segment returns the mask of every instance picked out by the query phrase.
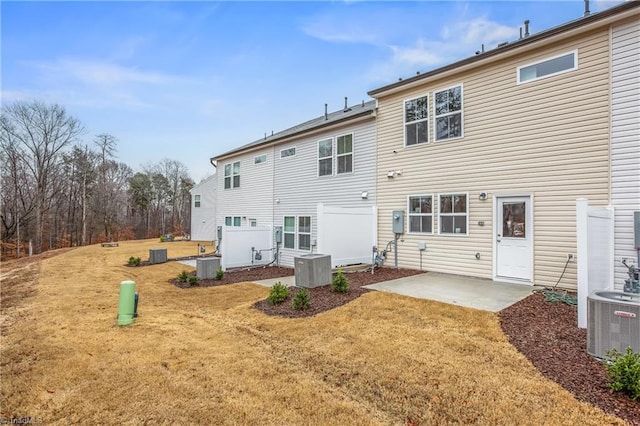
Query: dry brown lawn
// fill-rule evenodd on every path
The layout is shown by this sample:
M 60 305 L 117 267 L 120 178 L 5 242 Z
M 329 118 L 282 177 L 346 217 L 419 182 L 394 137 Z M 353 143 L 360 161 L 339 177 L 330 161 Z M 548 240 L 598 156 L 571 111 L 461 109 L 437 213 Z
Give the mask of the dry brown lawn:
M 53 424 L 275 424 L 279 425 L 390 424 L 533 424 L 599 425 L 624 423 L 575 398 L 569 393 L 544 377 L 504 338 L 496 314 L 379 292 L 371 292 L 340 308 L 310 318 L 290 319 L 266 316 L 250 306 L 267 295 L 269 289 L 250 283 L 204 288 L 179 289 L 167 282 L 186 267 L 176 262 L 137 268 L 124 266 L 129 256 L 148 257 L 148 248 L 167 246 L 169 258 L 197 253 L 195 242 L 160 243 L 151 240 L 121 243 L 114 249 L 97 245 L 71 250 L 32 264 L 20 261 L 2 264 L 1 416 L 34 419 Z M 131 326 L 116 326 L 119 281 L 134 279 L 140 294 L 139 316 Z

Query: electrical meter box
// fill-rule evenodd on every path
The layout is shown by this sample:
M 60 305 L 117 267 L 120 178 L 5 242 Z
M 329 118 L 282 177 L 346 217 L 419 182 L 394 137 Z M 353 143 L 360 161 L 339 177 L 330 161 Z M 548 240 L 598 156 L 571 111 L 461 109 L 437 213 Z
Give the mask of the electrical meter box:
M 404 222 L 405 224 L 404 215 L 404 211 L 398 210 L 392 212 L 392 229 L 393 233 L 398 234 L 403 234 L 404 232 Z
M 278 243 L 282 243 L 282 232 L 283 234 L 282 226 L 276 226 L 275 229 L 274 234 L 275 232 L 275 242 Z
M 222 238 L 222 226 L 217 226 L 217 238 L 219 242 Z
M 635 211 L 634 214 L 634 235 L 635 247 L 636 249 L 640 249 L 640 211 Z

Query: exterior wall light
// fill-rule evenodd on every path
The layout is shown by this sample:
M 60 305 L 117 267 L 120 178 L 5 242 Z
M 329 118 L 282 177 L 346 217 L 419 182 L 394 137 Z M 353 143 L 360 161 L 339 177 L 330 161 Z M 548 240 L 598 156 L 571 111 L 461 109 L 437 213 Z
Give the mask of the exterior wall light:
M 479 195 L 479 200 L 483 201 L 487 199 L 487 193 L 485 192 L 481 192 Z
M 364 191 L 361 193 L 361 197 L 364 201 L 364 199 L 368 199 L 368 191 Z

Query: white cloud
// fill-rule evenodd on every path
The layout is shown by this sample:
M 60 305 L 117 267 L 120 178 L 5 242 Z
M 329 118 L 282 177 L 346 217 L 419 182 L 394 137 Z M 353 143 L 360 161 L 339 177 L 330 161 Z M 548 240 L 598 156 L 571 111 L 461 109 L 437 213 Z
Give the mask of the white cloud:
M 43 63 L 38 64 L 40 68 L 50 73 L 56 73 L 72 77 L 84 83 L 102 85 L 108 85 L 134 83 L 153 84 L 166 84 L 178 78 L 169 75 L 152 71 L 142 71 L 135 68 L 129 68 L 116 64 L 105 62 L 74 59 L 61 59 L 55 62 Z

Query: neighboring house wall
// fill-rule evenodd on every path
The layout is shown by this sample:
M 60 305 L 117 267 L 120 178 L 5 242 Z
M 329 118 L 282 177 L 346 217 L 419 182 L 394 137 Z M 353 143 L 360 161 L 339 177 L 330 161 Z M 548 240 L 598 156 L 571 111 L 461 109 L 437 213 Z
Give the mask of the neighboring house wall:
M 609 29 L 605 27 L 577 37 L 550 41 L 540 48 L 527 47 L 524 53 L 507 55 L 504 59 L 493 59 L 465 70 L 445 72 L 445 77 L 431 76 L 412 88 L 385 95 L 378 94 L 378 157 L 377 189 L 379 246 L 383 247 L 395 237 L 391 230 L 393 210 L 407 210 L 408 195 L 433 195 L 433 234 L 404 233 L 398 243 L 399 266 L 418 269 L 420 260 L 417 242 L 427 242 L 421 265 L 428 270 L 488 278 L 495 278 L 495 253 L 500 224 L 496 223 L 497 212 L 494 197 L 510 195 L 530 196 L 533 204 L 533 245 L 532 278 L 536 285 L 554 285 L 562 274 L 568 254 L 576 251 L 575 203 L 577 198 L 587 197 L 592 205 L 607 205 L 609 194 Z M 433 96 L 436 91 L 462 84 L 463 92 L 463 137 L 456 139 L 434 142 Z M 468 198 L 467 235 L 439 235 L 438 194 L 465 193 Z M 404 147 L 404 100 L 429 95 L 429 143 Z M 517 84 L 518 67 L 572 51 L 578 51 L 578 66 L 576 70 L 545 78 Z M 572 288 L 576 282 L 575 263 L 569 263 L 561 284 Z M 403 172 L 393 178 L 386 177 L 390 170 Z M 485 201 L 478 199 L 481 192 L 489 193 Z
M 195 186 L 190 190 L 191 196 L 191 239 L 195 241 L 212 241 L 216 240 L 216 173 Z M 199 199 L 198 207 L 195 203 Z
M 374 207 L 376 198 L 375 185 L 375 162 L 376 158 L 375 121 L 374 117 L 369 117 L 364 121 L 298 139 L 294 142 L 279 145 L 276 150 L 274 199 L 277 200 L 274 208 L 275 226 L 284 226 L 284 216 L 307 216 L 311 218 L 311 234 L 312 252 L 318 252 L 314 244 L 317 240 L 318 232 L 318 219 L 317 214 L 318 204 L 336 207 Z M 335 172 L 337 165 L 336 139 L 340 136 L 353 134 L 353 171 L 348 173 L 319 176 L 318 169 L 318 141 L 333 139 L 333 167 Z M 287 266 L 293 266 L 293 257 L 311 253 L 311 250 L 298 250 L 298 236 L 296 235 L 296 245 L 294 249 L 282 248 L 281 252 L 280 263 Z M 280 158 L 280 150 L 296 147 L 296 156 Z M 367 191 L 367 198 L 363 199 L 361 194 Z M 345 245 L 350 237 L 345 235 Z
M 273 148 L 263 148 L 217 161 L 217 172 L 219 176 L 216 187 L 218 192 L 217 213 L 216 218 L 218 225 L 225 225 L 225 218 L 240 218 L 240 226 L 250 226 L 253 219 L 257 225 L 271 225 L 273 221 Z M 229 164 L 233 170 L 233 164 L 239 162 L 239 186 L 235 187 L 233 183 L 234 177 L 232 169 L 230 188 L 225 188 L 225 167 Z M 266 160 L 256 164 L 256 157 L 262 157 Z M 236 221 L 232 226 L 238 225 Z
M 629 262 L 637 265 L 637 253 L 634 246 L 633 229 L 633 211 L 640 211 L 640 23 L 637 19 L 612 27 L 612 49 L 611 108 L 612 112 L 611 125 L 611 173 L 612 177 L 611 188 L 611 200 L 615 210 L 614 287 L 621 290 L 628 275 L 628 269 L 621 264 L 622 258 L 627 258 Z

